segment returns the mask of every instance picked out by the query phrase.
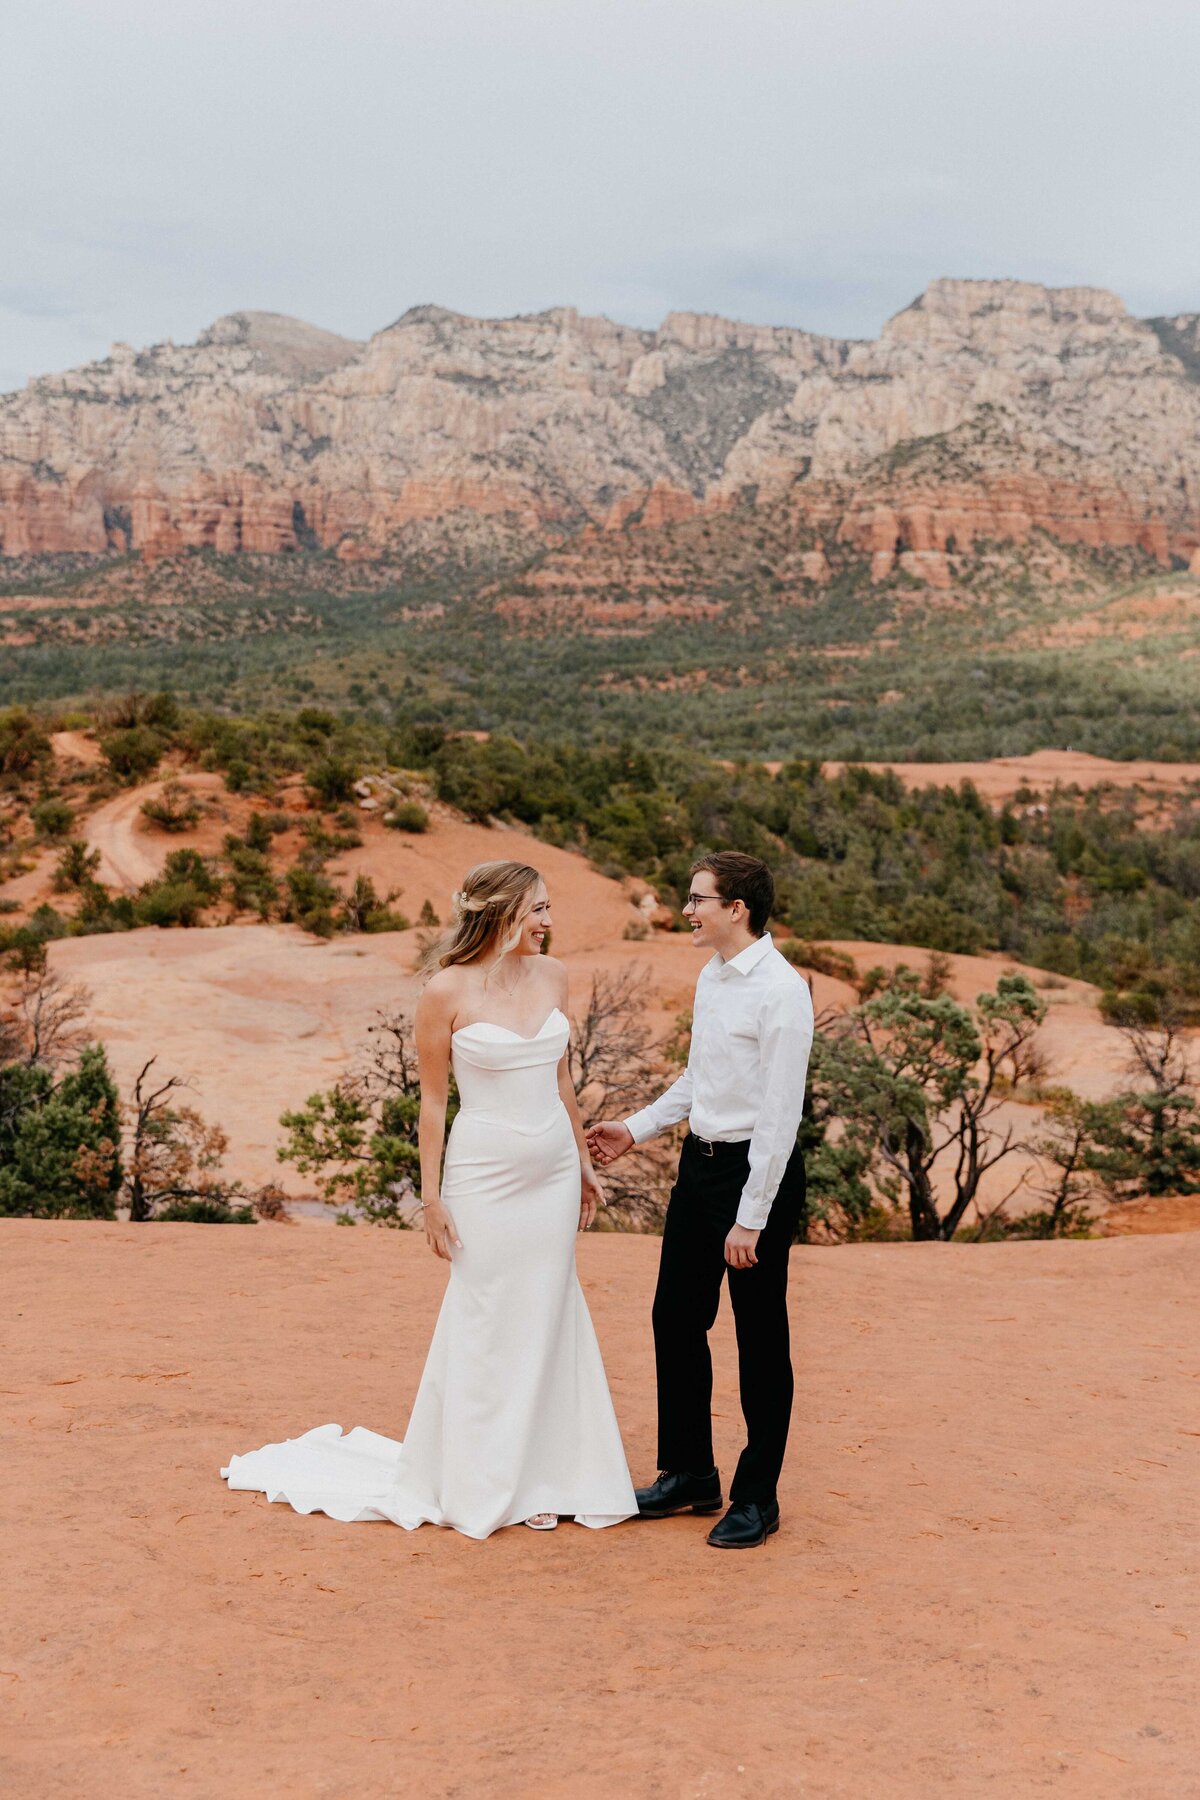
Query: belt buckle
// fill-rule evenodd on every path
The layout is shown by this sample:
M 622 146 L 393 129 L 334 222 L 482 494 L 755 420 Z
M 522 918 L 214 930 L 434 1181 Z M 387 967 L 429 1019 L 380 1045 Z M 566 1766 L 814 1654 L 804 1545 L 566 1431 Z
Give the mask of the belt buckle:
M 710 1158 L 714 1157 L 715 1153 L 713 1142 L 697 1135 L 697 1142 L 701 1154 Z

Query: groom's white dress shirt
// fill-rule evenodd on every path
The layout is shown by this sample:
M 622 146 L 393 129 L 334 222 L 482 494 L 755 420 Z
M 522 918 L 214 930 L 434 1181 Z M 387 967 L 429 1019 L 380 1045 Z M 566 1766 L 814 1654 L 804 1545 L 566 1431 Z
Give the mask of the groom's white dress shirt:
M 808 984 L 776 949 L 768 933 L 727 961 L 715 954 L 701 971 L 696 990 L 690 1052 L 685 1072 L 661 1097 L 625 1121 L 636 1143 L 644 1142 L 686 1118 L 693 1135 L 715 1142 L 749 1142 L 749 1172 L 738 1207 L 737 1223 L 752 1230 L 764 1227 L 794 1145 L 802 1113 L 813 1028 L 813 1009 Z

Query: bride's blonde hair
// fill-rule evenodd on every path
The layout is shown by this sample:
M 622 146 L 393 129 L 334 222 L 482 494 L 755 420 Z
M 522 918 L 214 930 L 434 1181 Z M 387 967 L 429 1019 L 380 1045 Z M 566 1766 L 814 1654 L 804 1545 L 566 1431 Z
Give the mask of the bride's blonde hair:
M 425 965 L 439 968 L 474 961 L 496 947 L 503 955 L 517 939 L 519 925 L 529 908 L 532 895 L 541 879 L 540 872 L 531 866 L 508 860 L 484 862 L 470 869 L 452 898 L 452 923 L 449 935 L 431 946 Z

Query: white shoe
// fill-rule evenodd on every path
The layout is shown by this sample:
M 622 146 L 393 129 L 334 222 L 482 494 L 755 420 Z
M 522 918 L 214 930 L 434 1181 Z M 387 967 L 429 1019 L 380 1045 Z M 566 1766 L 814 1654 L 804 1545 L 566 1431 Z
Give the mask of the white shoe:
M 533 1530 L 545 1531 L 556 1529 L 558 1522 L 558 1517 L 556 1513 L 545 1512 L 532 1515 L 525 1519 L 524 1523 Z

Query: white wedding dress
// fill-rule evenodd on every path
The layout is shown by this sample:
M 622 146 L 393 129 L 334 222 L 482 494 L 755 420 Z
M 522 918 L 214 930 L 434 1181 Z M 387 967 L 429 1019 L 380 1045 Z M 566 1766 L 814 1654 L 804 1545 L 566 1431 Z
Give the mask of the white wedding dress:
M 448 1526 L 476 1539 L 541 1512 L 572 1514 L 582 1526 L 605 1527 L 637 1514 L 635 1498 L 596 1338 L 574 1265 L 580 1201 L 580 1167 L 574 1135 L 557 1087 L 557 1066 L 568 1041 L 569 1023 L 557 1007 L 531 1040 L 493 1023 L 472 1024 L 452 1034 L 452 1063 L 462 1102 L 447 1143 L 443 1195 L 460 1239 L 404 1443 L 359 1426 L 345 1434 L 333 1423 L 232 1459 L 222 1473 L 231 1488 L 259 1491 L 304 1513 L 321 1511 L 341 1521 L 389 1520 L 410 1530 L 425 1522 Z

